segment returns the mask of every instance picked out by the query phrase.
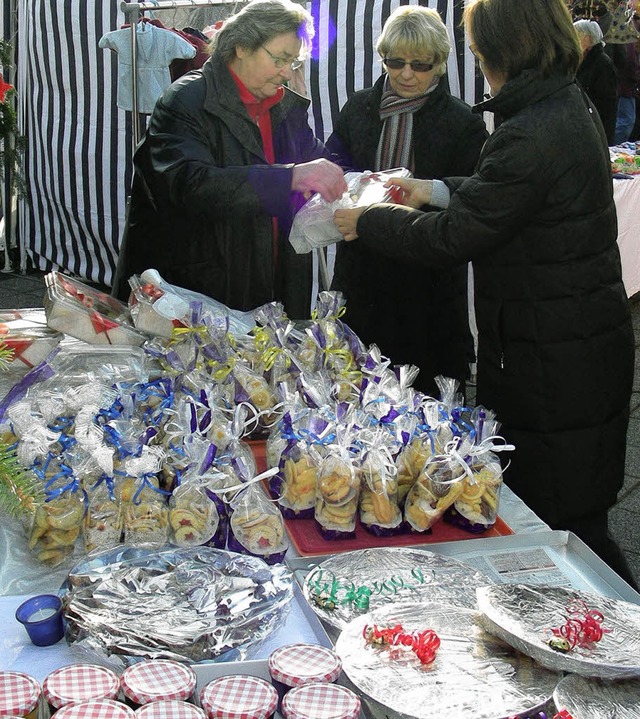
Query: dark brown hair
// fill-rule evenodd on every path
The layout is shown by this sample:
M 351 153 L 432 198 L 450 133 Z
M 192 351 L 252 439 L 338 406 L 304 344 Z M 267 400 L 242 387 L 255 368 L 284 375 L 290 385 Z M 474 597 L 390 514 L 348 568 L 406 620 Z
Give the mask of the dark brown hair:
M 526 69 L 539 69 L 545 77 L 556 71 L 574 74 L 579 64 L 582 54 L 570 14 L 563 0 L 470 0 L 464 12 L 464 24 L 473 41 L 473 50 L 490 70 L 505 74 L 508 79 L 512 79 Z

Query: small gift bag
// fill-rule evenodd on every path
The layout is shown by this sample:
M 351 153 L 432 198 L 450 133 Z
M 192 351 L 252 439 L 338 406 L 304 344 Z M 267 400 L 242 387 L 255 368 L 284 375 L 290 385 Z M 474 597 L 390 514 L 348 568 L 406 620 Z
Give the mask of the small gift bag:
M 170 540 L 177 546 L 184 547 L 199 545 L 209 545 L 223 548 L 226 535 L 221 537 L 222 529 L 216 504 L 206 492 L 207 480 L 202 478 L 191 478 L 187 476 L 183 481 L 173 492 L 169 500 L 169 523 L 171 530 Z
M 359 471 L 361 479 L 360 492 L 360 521 L 365 529 L 376 536 L 387 536 L 398 534 L 402 529 L 402 513 L 398 505 L 398 486 L 396 469 L 385 446 L 378 444 L 367 451 Z
M 87 498 L 87 510 L 85 514 L 83 526 L 83 535 L 84 547 L 87 552 L 109 549 L 121 543 L 123 526 L 122 507 L 116 496 L 113 478 L 104 475 L 91 484 L 85 478 L 85 483 Z
M 415 532 L 424 532 L 430 530 L 434 523 L 442 517 L 446 509 L 452 505 L 462 492 L 465 472 L 457 455 L 446 454 L 431 456 L 427 461 L 424 469 L 406 497 L 404 511 L 405 519 Z
M 61 470 L 59 476 L 55 476 L 45 484 L 47 500 L 35 509 L 29 534 L 28 547 L 34 553 L 38 560 L 53 566 L 58 565 L 73 554 L 76 541 L 81 531 L 85 509 L 83 493 L 78 480 Z
M 259 485 L 253 483 L 248 486 L 230 502 L 231 513 L 228 546 L 230 550 L 260 557 L 270 564 L 283 561 L 288 545 L 282 516 L 277 508 L 267 499 Z
M 336 447 L 323 461 L 320 471 L 316 495 L 315 518 L 319 525 L 322 536 L 329 540 L 351 538 L 355 536 L 355 530 L 358 507 L 359 485 L 359 480 L 353 465 L 353 462 L 346 449 Z

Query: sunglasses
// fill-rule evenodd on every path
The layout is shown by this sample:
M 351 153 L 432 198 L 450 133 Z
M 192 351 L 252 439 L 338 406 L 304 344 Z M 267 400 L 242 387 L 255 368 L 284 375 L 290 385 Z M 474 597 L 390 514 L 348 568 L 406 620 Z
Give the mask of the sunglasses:
M 387 68 L 394 70 L 402 70 L 408 64 L 414 72 L 428 72 L 432 70 L 434 66 L 434 63 L 429 63 L 418 61 L 414 61 L 408 62 L 402 59 L 392 58 L 383 58 L 383 62 Z

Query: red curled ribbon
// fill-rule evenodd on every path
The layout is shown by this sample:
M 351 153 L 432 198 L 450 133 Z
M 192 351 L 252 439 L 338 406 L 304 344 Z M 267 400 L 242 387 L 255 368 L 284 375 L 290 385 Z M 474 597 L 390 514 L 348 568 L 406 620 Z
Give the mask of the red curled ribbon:
M 603 627 L 604 616 L 599 610 L 589 609 L 585 602 L 581 600 L 575 600 L 568 605 L 567 610 L 566 621 L 564 625 L 551 630 L 554 636 L 565 639 L 568 645 L 567 652 L 577 646 L 586 649 L 593 649 L 596 643 L 601 640 L 604 634 L 612 631 Z
M 401 624 L 397 624 L 393 627 L 385 628 L 379 628 L 375 625 L 363 627 L 363 636 L 367 644 L 382 646 L 405 646 L 411 648 L 423 665 L 432 664 L 436 657 L 436 652 L 440 645 L 440 639 L 436 633 L 430 629 L 412 633 L 405 632 Z

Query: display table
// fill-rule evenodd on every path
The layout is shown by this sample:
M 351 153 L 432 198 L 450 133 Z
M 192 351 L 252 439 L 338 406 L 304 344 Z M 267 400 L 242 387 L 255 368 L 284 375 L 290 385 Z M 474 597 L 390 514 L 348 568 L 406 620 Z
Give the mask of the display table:
M 628 298 L 640 291 L 640 175 L 630 179 L 614 179 L 614 197 L 616 205 L 618 220 L 618 243 L 621 255 L 623 280 Z
M 498 579 L 498 573 L 508 573 L 497 581 L 530 581 L 536 573 L 546 581 L 576 585 L 580 588 L 640 603 L 640 596 L 625 583 L 574 536 L 563 532 L 552 532 L 506 485 L 502 491 L 500 517 L 515 531 L 512 536 L 483 538 L 471 535 L 468 540 L 426 545 L 422 549 L 456 558 L 486 570 Z M 28 595 L 59 591 L 69 568 L 50 569 L 37 562 L 29 553 L 19 522 L 7 521 L 0 528 L 0 596 L 0 620 L 3 630 L 0 640 L 0 670 L 24 671 L 41 681 L 52 669 L 77 662 L 95 662 L 95 658 L 79 652 L 62 641 L 52 646 L 41 648 L 31 644 L 23 627 L 14 619 L 15 610 Z M 277 647 L 294 642 L 328 643 L 328 638 L 296 586 L 294 597 L 283 623 L 265 642 L 250 653 L 250 659 L 264 659 Z M 296 578 L 300 581 L 300 568 L 322 558 L 298 558 L 292 550 L 287 558 Z M 492 556 L 496 558 L 496 566 L 490 567 L 489 562 Z

